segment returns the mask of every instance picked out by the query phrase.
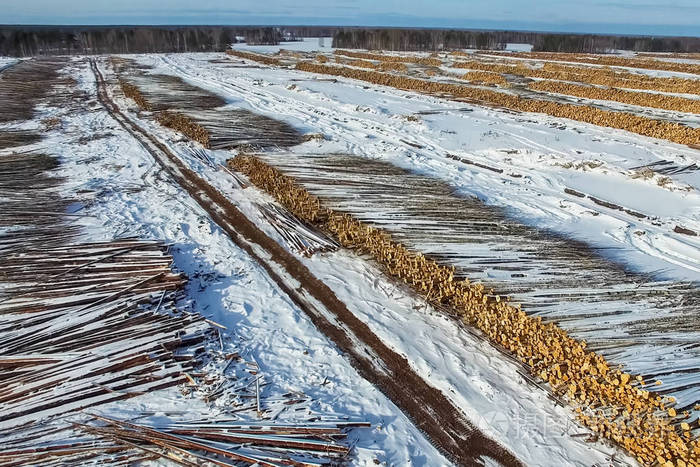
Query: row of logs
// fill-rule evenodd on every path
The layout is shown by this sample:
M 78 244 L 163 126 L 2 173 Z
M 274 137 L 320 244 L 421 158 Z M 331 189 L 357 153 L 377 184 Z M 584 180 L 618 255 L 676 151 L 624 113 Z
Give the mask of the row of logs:
M 148 111 L 152 110 L 152 106 L 146 99 L 138 88 L 137 86 L 133 85 L 122 79 L 119 79 L 119 83 L 122 91 L 125 96 L 134 100 L 138 107 L 144 110 Z
M 205 148 L 210 148 L 210 134 L 208 130 L 201 125 L 195 122 L 190 118 L 182 113 L 169 111 L 164 111 L 156 113 L 155 117 L 159 124 L 177 131 L 183 134 L 191 139 L 200 143 Z
M 387 62 L 394 62 L 418 64 L 420 65 L 438 67 L 442 65 L 442 61 L 440 59 L 433 57 L 388 55 L 377 53 L 356 52 L 337 49 L 333 54 L 354 58 Z
M 508 86 L 508 82 L 501 74 L 488 71 L 470 71 L 462 76 L 462 79 L 475 83 L 489 84 L 493 84 L 503 86 Z
M 700 53 L 686 52 L 663 53 L 645 52 L 639 52 L 634 55 L 640 57 L 645 57 L 659 59 L 670 58 L 674 58 L 700 60 Z
M 321 208 L 320 201 L 306 190 L 298 185 L 289 177 L 281 177 L 278 171 L 254 156 L 246 156 L 242 155 L 228 161 L 228 165 L 233 169 L 248 175 L 251 183 L 270 193 L 274 193 L 278 200 L 293 214 L 297 217 L 311 223 L 324 223 L 328 215 L 327 211 Z
M 295 66 L 298 70 L 356 79 L 376 84 L 404 90 L 415 91 L 436 95 L 448 95 L 454 98 L 467 98 L 516 111 L 542 113 L 557 117 L 580 121 L 596 125 L 625 130 L 645 136 L 663 139 L 686 145 L 700 145 L 700 129 L 678 124 L 649 118 L 626 112 L 609 111 L 582 105 L 560 103 L 544 100 L 526 98 L 497 91 L 450 83 L 440 82 L 366 70 L 317 64 L 309 62 L 300 62 Z
M 210 134 L 208 130 L 201 125 L 195 122 L 190 118 L 182 113 L 170 111 L 160 111 L 155 114 L 155 118 L 158 123 L 165 127 L 170 128 L 183 134 L 191 139 L 200 143 L 205 148 L 210 148 Z M 152 106 L 139 90 L 137 86 L 131 84 L 122 79 L 118 79 L 123 93 L 128 98 L 133 99 L 140 109 L 148 111 L 152 110 Z
M 252 183 L 273 196 L 296 216 L 330 233 L 345 247 L 371 255 L 390 275 L 403 281 L 433 304 L 447 306 L 467 324 L 476 327 L 493 343 L 506 349 L 535 375 L 548 383 L 553 391 L 576 407 L 580 421 L 601 436 L 616 442 L 645 465 L 700 466 L 700 442 L 692 436 L 687 413 L 677 414 L 672 407 L 674 400 L 648 391 L 642 377 L 630 375 L 612 367 L 604 357 L 586 348 L 586 343 L 573 338 L 555 324 L 543 322 L 541 318 L 529 316 L 505 297 L 494 295 L 482 285 L 454 279 L 454 268 L 443 266 L 393 240 L 389 234 L 367 225 L 347 214 L 337 213 L 322 206 L 319 200 L 290 178 L 253 155 L 240 155 L 229 161 L 230 167 L 247 175 Z
M 407 68 L 406 64 L 402 62 L 389 62 L 385 61 L 373 62 L 368 60 L 358 59 L 344 59 L 340 56 L 336 57 L 336 62 L 345 65 L 381 71 L 393 71 L 406 72 Z
M 229 55 L 262 63 L 269 65 L 273 65 L 276 66 L 281 65 L 281 60 L 271 56 L 267 55 L 259 54 L 237 50 L 230 49 L 225 52 Z
M 632 58 L 619 56 L 571 53 L 547 52 L 497 52 L 491 51 L 482 53 L 519 58 L 571 62 L 645 69 L 687 73 L 700 75 L 700 64 L 656 60 L 647 58 Z
M 633 105 L 656 108 L 673 111 L 700 114 L 700 100 L 643 92 L 637 92 L 611 88 L 603 88 L 556 81 L 543 80 L 528 84 L 529 89 L 538 91 L 561 94 L 590 99 L 613 101 Z
M 608 67 L 573 66 L 556 63 L 545 63 L 539 68 L 530 67 L 520 62 L 512 64 L 489 62 L 478 60 L 462 60 L 451 64 L 455 68 L 487 71 L 504 74 L 512 74 L 525 77 L 576 82 L 619 88 L 647 90 L 663 92 L 694 94 L 700 94 L 700 80 L 674 77 L 654 77 L 637 73 L 618 71 Z

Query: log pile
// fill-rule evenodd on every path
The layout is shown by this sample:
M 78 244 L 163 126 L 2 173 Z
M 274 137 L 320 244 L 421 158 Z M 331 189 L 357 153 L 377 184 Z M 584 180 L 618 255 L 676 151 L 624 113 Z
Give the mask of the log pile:
M 0 275 L 6 285 L 0 297 L 0 379 L 3 383 L 0 393 L 0 430 L 8 430 L 28 423 L 35 424 L 56 416 L 117 400 L 133 397 L 160 388 L 176 385 L 186 381 L 184 374 L 193 368 L 195 359 L 176 356 L 175 351 L 185 346 L 194 350 L 211 329 L 202 317 L 176 311 L 174 303 L 185 282 L 184 278 L 170 270 L 172 259 L 162 243 L 152 241 L 118 240 L 113 242 L 82 244 L 45 248 L 31 247 L 4 254 L 0 266 Z
M 339 245 L 329 237 L 291 215 L 286 211 L 271 203 L 259 204 L 257 206 L 262 215 L 285 241 L 291 250 L 303 256 L 310 257 L 317 253 L 336 251 Z
M 60 463 L 76 465 L 81 462 L 89 462 L 95 465 L 133 465 L 140 462 L 157 461 L 186 466 L 213 465 L 253 465 L 271 467 L 283 465 L 316 466 L 342 463 L 350 453 L 350 448 L 341 442 L 347 437 L 347 429 L 370 426 L 366 423 L 345 422 L 341 421 L 311 422 L 304 424 L 276 424 L 264 422 L 234 422 L 218 423 L 212 422 L 138 423 L 100 415 L 90 415 L 87 420 L 72 422 L 72 427 L 80 435 L 69 442 L 60 443 L 47 440 L 37 445 L 37 432 L 26 432 L 30 440 L 20 438 L 12 440 L 0 450 L 0 463 L 10 462 L 24 465 Z
M 254 61 L 262 63 L 269 65 L 278 66 L 282 64 L 281 60 L 267 55 L 248 52 L 237 50 L 230 49 L 226 51 L 226 55 L 234 56 L 240 58 Z
M 441 96 L 448 96 L 452 98 L 476 100 L 515 111 L 540 113 L 628 131 L 645 136 L 664 139 L 686 145 L 700 145 L 700 129 L 640 116 L 625 112 L 607 111 L 583 105 L 565 104 L 542 100 L 524 98 L 506 93 L 456 84 L 432 81 L 384 73 L 303 62 L 296 64 L 298 70 L 356 79 L 380 85 Z
M 675 58 L 696 60 L 700 60 L 700 53 L 695 53 L 691 52 L 689 53 L 677 52 L 673 53 L 645 52 L 638 52 L 634 55 L 638 57 L 643 57 L 659 59 L 668 58 Z
M 210 148 L 210 135 L 208 130 L 201 125 L 200 125 L 187 116 L 179 112 L 167 111 L 162 111 L 157 113 L 155 117 L 158 123 L 165 127 L 170 128 L 183 134 L 189 138 L 200 143 L 205 148 Z
M 282 148 L 294 146 L 303 142 L 303 137 L 298 130 L 283 121 L 278 120 L 243 109 L 230 109 L 226 108 L 196 111 L 190 111 L 188 114 L 195 123 L 203 127 L 209 134 L 209 145 L 211 149 L 227 149 L 243 147 L 254 148 L 258 150 L 273 148 Z
M 612 69 L 608 67 L 597 67 L 565 65 L 557 63 L 545 63 L 539 68 L 533 68 L 521 63 L 510 64 L 470 60 L 466 61 L 459 61 L 452 64 L 453 68 L 467 69 L 505 74 L 512 74 L 525 77 L 586 83 L 618 88 L 649 90 L 676 93 L 700 94 L 700 80 L 674 77 L 656 77 Z
M 35 144 L 41 140 L 41 136 L 37 132 L 26 130 L 13 130 L 9 131 L 4 131 L 0 132 L 0 150 L 13 147 Z
M 700 100 L 642 92 L 637 92 L 611 88 L 603 88 L 553 81 L 544 80 L 528 84 L 529 89 L 537 91 L 567 95 L 591 99 L 613 101 L 633 105 L 656 108 L 680 112 L 700 114 Z
M 152 106 L 146 99 L 141 92 L 138 87 L 130 83 L 123 79 L 119 79 L 119 83 L 122 91 L 125 96 L 134 100 L 138 107 L 144 110 L 148 111 L 152 110 Z
M 407 72 L 407 66 L 402 62 L 394 62 L 382 61 L 376 62 L 360 59 L 355 59 L 349 60 L 336 57 L 336 62 L 341 63 L 345 65 L 357 67 L 382 71 L 392 71 Z M 327 62 L 319 62 L 323 64 Z
M 293 179 L 283 176 L 279 171 L 254 156 L 241 155 L 228 161 L 228 165 L 232 169 L 246 174 L 253 184 L 271 194 L 294 215 L 304 221 L 314 224 L 322 223 L 327 219 L 328 211 L 322 208 L 319 199 L 311 194 L 304 188 L 295 183 Z
M 544 323 L 541 318 L 529 316 L 505 297 L 495 295 L 482 285 L 455 279 L 453 268 L 440 265 L 394 241 L 388 233 L 369 226 L 347 214 L 337 213 L 323 207 L 317 198 L 309 194 L 292 179 L 254 156 L 242 155 L 228 162 L 231 167 L 246 174 L 252 183 L 269 193 L 301 219 L 333 234 L 341 245 L 370 255 L 392 276 L 398 278 L 441 309 L 445 307 L 467 324 L 476 328 L 495 345 L 508 351 L 534 375 L 547 383 L 555 394 L 568 400 L 577 411 L 579 420 L 600 436 L 616 442 L 644 464 L 677 465 L 700 465 L 700 442 L 692 432 L 699 427 L 690 425 L 688 412 L 676 413 L 674 399 L 661 397 L 648 389 L 650 385 L 640 376 L 631 375 L 611 366 L 604 357 L 587 349 L 586 344 L 573 338 L 553 323 Z
M 67 77 L 60 75 L 59 71 L 66 63 L 65 58 L 52 57 L 48 58 L 26 60 L 18 63 L 3 72 L 0 82 L 0 123 L 25 120 L 32 118 L 36 114 L 35 106 L 55 89 L 55 85 L 66 82 Z
M 440 59 L 433 57 L 405 56 L 393 55 L 387 55 L 379 53 L 374 53 L 356 52 L 337 49 L 333 54 L 354 58 L 377 61 L 399 63 L 408 63 L 434 67 L 438 67 L 442 65 L 442 61 Z
M 172 258 L 167 254 L 167 246 L 159 242 L 124 239 L 110 242 L 69 245 L 49 248 L 30 247 L 4 256 L 0 266 L 0 275 L 7 285 L 0 298 L 0 465 L 78 465 L 88 462 L 98 465 L 120 465 L 151 461 L 169 461 L 179 465 L 223 465 L 221 459 L 252 465 L 318 465 L 345 460 L 351 449 L 345 441 L 347 429 L 370 426 L 365 422 L 340 421 L 323 417 L 323 422 L 296 421 L 285 423 L 273 421 L 286 410 L 298 413 L 309 400 L 300 393 L 289 393 L 268 403 L 261 398 L 259 367 L 235 354 L 225 353 L 219 326 L 201 316 L 179 310 L 179 296 L 186 279 L 171 271 Z M 185 412 L 159 413 L 159 424 L 138 424 L 99 415 L 85 419 L 85 410 L 177 385 L 185 396 L 199 396 L 234 416 L 237 422 L 179 422 Z M 218 334 L 222 352 L 212 351 L 211 344 Z M 226 373 L 238 361 L 240 368 L 235 376 Z M 258 414 L 255 421 L 243 421 L 247 412 Z
M 520 58 L 583 63 L 600 65 L 658 70 L 687 73 L 700 75 L 700 65 L 687 63 L 656 60 L 652 59 L 638 58 L 630 58 L 606 55 L 585 54 L 573 53 L 541 52 L 495 52 L 492 51 L 483 53 Z
M 478 84 L 493 84 L 501 86 L 508 86 L 508 82 L 501 74 L 487 71 L 470 71 L 463 75 L 462 79 Z
M 129 83 L 120 78 L 125 95 L 137 100 L 139 108 L 156 111 L 154 116 L 161 125 L 173 129 L 198 142 L 208 149 L 229 149 L 244 146 L 248 146 L 258 150 L 263 149 L 293 146 L 302 143 L 302 136 L 295 128 L 284 122 L 243 109 L 223 108 L 226 102 L 217 95 L 187 83 L 178 77 L 167 75 L 149 75 L 132 72 Z M 123 73 L 130 72 L 127 63 L 119 63 L 118 68 Z

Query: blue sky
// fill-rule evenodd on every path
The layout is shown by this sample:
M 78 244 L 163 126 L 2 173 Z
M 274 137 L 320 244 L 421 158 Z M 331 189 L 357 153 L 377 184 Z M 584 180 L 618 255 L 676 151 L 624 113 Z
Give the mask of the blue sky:
M 575 32 L 598 32 L 628 34 L 685 35 L 700 36 L 700 0 L 572 0 L 540 0 L 536 1 L 502 0 L 346 0 L 335 1 L 303 0 L 290 1 L 274 0 L 0 0 L 0 23 L 43 24 L 290 24 L 481 28 L 518 29 Z

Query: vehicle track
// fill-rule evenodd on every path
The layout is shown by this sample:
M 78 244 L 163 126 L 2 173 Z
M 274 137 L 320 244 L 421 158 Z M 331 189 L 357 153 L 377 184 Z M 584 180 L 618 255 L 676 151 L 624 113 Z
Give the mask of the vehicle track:
M 122 113 L 109 96 L 104 78 L 95 60 L 89 61 L 97 83 L 98 99 L 110 115 L 150 153 L 155 160 L 211 217 L 230 238 L 237 245 L 259 263 L 269 276 L 292 301 L 304 311 L 318 329 L 336 344 L 359 374 L 380 389 L 426 436 L 447 458 L 459 465 L 481 465 L 486 457 L 506 466 L 521 466 L 521 462 L 499 443 L 487 437 L 470 422 L 458 407 L 454 406 L 442 392 L 430 385 L 412 370 L 406 358 L 391 350 L 359 319 L 338 299 L 330 288 L 312 274 L 299 260 L 259 229 L 224 196 L 189 168 L 161 142 Z

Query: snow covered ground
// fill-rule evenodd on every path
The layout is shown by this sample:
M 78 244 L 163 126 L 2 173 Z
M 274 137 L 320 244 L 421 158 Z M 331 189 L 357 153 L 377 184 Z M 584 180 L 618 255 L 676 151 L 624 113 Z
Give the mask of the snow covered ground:
M 660 279 L 700 281 L 700 239 L 673 231 L 677 225 L 700 232 L 700 171 L 687 171 L 662 181 L 661 176 L 639 177 L 636 167 L 665 160 L 682 167 L 699 162 L 700 150 L 615 130 L 534 114 L 513 114 L 340 79 L 336 82 L 322 81 L 315 75 L 285 69 L 229 67 L 209 60 L 222 58 L 220 54 L 140 55 L 141 63 L 155 67 L 149 72 L 171 74 L 223 96 L 229 104 L 284 120 L 307 133 L 324 133 L 327 141 L 313 141 L 293 149 L 298 155 L 343 153 L 388 162 L 413 172 L 444 180 L 461 195 L 473 195 L 493 206 L 505 207 L 519 221 L 558 232 L 602 249 L 612 259 L 633 270 L 651 274 Z M 45 109 L 37 120 L 60 115 L 64 123 L 62 131 L 49 133 L 42 146 L 63 160 L 62 173 L 68 177 L 68 191 L 82 193 L 86 217 L 81 220 L 91 240 L 121 236 L 157 238 L 172 242 L 176 266 L 191 278 L 188 288 L 195 310 L 228 327 L 227 343 L 258 364 L 270 385 L 265 390 L 270 397 L 297 390 L 313 398 L 313 410 L 372 422 L 373 429 L 353 432 L 358 465 L 445 465 L 450 464 L 385 396 L 359 376 L 335 348 L 244 252 L 237 248 L 192 200 L 155 165 L 149 154 L 94 101 L 89 102 L 89 111 L 69 112 L 64 109 Z M 528 465 L 608 465 L 613 449 L 583 438 L 568 409 L 557 406 L 545 393 L 527 383 L 513 363 L 479 339 L 383 278 L 374 266 L 345 251 L 303 260 L 310 270 L 321 279 L 388 345 L 408 358 L 413 369 L 452 399 L 484 432 L 505 445 Z M 182 137 L 143 118 L 141 122 L 223 193 L 273 238 L 285 243 L 262 217 L 255 204 L 272 200 L 254 188 L 239 189 L 226 173 L 214 170 L 190 155 Z M 265 53 L 280 49 L 316 51 L 318 39 L 272 47 L 235 46 Z M 79 63 L 73 73 L 82 89 L 94 95 L 95 81 L 86 61 Z M 602 206 L 588 199 L 565 193 L 568 188 L 649 216 L 646 220 Z M 452 155 L 503 170 L 499 173 L 454 160 Z M 222 163 L 233 153 L 216 150 L 210 156 Z M 139 407 L 158 408 L 157 401 L 145 398 Z M 109 410 L 134 411 L 133 406 L 113 405 Z M 172 390 L 173 406 L 182 407 L 182 399 Z M 121 98 L 120 107 L 133 109 L 133 103 Z M 194 402 L 197 411 L 208 409 Z
M 17 59 L 10 57 L 1 57 L 0 55 L 0 72 L 17 61 Z
M 316 413 L 372 422 L 372 429 L 352 431 L 350 441 L 357 453 L 352 462 L 357 465 L 408 465 L 427 466 L 450 465 L 445 459 L 385 396 L 359 376 L 337 350 L 267 276 L 264 271 L 230 240 L 177 184 L 161 171 L 147 152 L 107 114 L 95 99 L 95 79 L 84 60 L 71 73 L 79 82 L 79 87 L 92 95 L 88 111 L 76 112 L 58 108 L 45 108 L 37 118 L 61 117 L 63 124 L 62 130 L 48 134 L 41 146 L 62 159 L 60 173 L 67 178 L 66 193 L 81 193 L 83 207 L 79 221 L 85 230 L 85 238 L 91 241 L 130 236 L 161 239 L 171 243 L 176 267 L 190 278 L 186 291 L 193 302 L 194 310 L 226 326 L 225 346 L 238 352 L 247 360 L 257 362 L 268 386 L 264 387 L 264 397 L 274 399 L 290 392 L 301 392 L 313 400 L 310 409 Z M 222 415 L 199 400 L 185 398 L 174 388 L 99 409 L 124 419 L 144 411 L 184 410 L 192 412 L 188 418 L 206 417 L 213 420 Z M 281 414 L 280 420 L 296 417 L 292 414 Z
M 284 120 L 305 131 L 322 133 L 330 140 L 308 149 L 320 153 L 339 152 L 384 160 L 407 169 L 444 180 L 465 195 L 474 195 L 488 203 L 506 207 L 522 222 L 559 232 L 609 251 L 613 258 L 638 271 L 656 274 L 659 279 L 700 280 L 700 238 L 673 232 L 677 225 L 700 232 L 700 170 L 668 176 L 668 181 L 657 175 L 647 179 L 638 176 L 635 167 L 667 160 L 681 167 L 699 162 L 700 151 L 665 141 L 631 134 L 627 132 L 535 114 L 512 114 L 476 106 L 471 106 L 380 87 L 368 88 L 362 83 L 341 79 L 336 83 L 318 80 L 316 75 L 280 69 L 249 69 L 217 67 L 204 63 L 213 57 L 205 55 L 144 56 L 143 61 L 161 71 L 179 75 L 197 85 L 221 94 L 232 104 Z M 589 200 L 565 194 L 566 187 L 647 215 L 652 220 L 643 220 L 602 207 Z M 505 170 L 502 174 L 463 165 L 446 157 L 448 153 Z M 419 122 L 406 122 L 407 115 L 418 116 Z M 510 172 L 523 176 L 519 178 L 510 177 Z
M 444 318 L 377 277 L 379 271 L 345 252 L 316 257 L 306 262 L 310 269 L 325 281 L 354 312 L 370 325 L 371 329 L 393 348 L 408 357 L 414 369 L 441 389 L 488 433 L 511 449 L 527 463 L 542 464 L 546 458 L 556 458 L 565 463 L 588 465 L 590 458 L 604 464 L 608 448 L 583 442 L 581 438 L 573 438 L 568 435 L 579 433 L 568 410 L 554 406 L 545 393 L 528 386 L 514 365 L 493 349 L 483 347 L 483 343 Z M 233 187 L 227 174 L 215 171 L 196 159 L 187 155 L 187 151 L 176 143 L 181 138 L 172 132 L 165 132 L 177 152 L 199 173 L 205 176 L 230 198 L 269 235 L 283 242 L 270 225 L 264 221 L 254 203 L 272 200 L 253 189 L 241 190 Z M 196 85 L 213 90 L 234 104 L 252 110 L 261 110 L 257 104 L 237 99 L 232 90 L 240 88 L 223 81 L 194 78 L 178 68 L 162 65 L 160 56 L 141 57 L 144 64 L 155 65 L 154 73 L 166 72 L 175 73 Z M 215 151 L 210 155 L 221 163 L 232 154 L 226 151 Z M 294 149 L 300 151 L 318 151 L 317 143 L 309 143 Z M 163 130 L 156 125 L 143 121 L 153 132 L 163 134 Z M 306 122 L 305 131 L 320 131 L 319 127 Z M 260 95 L 255 85 L 248 83 L 240 89 L 247 88 Z M 420 347 L 416 345 L 416 335 L 422 336 Z M 266 113 L 282 119 L 286 115 Z M 287 109 L 286 113 L 295 113 L 297 109 Z M 171 56 L 165 62 L 172 66 Z M 346 112 L 355 108 L 347 106 Z

